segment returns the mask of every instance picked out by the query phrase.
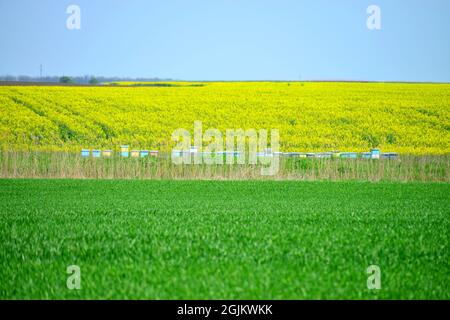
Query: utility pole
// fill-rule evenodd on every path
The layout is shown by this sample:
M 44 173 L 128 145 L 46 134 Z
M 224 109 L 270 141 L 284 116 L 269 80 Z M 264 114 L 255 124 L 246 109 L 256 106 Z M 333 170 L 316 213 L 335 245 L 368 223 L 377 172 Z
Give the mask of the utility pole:
M 42 68 L 43 70 L 42 64 L 40 64 L 40 80 L 42 80 Z

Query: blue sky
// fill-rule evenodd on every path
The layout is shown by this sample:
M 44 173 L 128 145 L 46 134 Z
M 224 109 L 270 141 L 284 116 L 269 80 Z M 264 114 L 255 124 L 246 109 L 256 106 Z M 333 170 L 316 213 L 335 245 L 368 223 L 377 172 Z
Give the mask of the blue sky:
M 240 0 L 126 0 L 39 0 L 0 0 L 0 74 L 27 75 L 39 76 L 39 65 L 43 63 L 44 75 L 81 75 L 90 74 L 107 76 L 158 77 L 192 80 L 343 80 L 420 81 L 450 82 L 450 0 Z M 79 5 L 81 12 L 81 30 L 66 29 L 67 7 L 71 4 Z M 381 30 L 368 30 L 366 9 L 373 3 L 381 8 Z

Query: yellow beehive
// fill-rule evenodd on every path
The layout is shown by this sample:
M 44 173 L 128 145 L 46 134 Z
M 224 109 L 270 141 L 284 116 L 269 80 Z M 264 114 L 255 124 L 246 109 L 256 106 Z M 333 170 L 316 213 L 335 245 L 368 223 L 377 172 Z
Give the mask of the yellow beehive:
M 106 157 L 111 157 L 112 155 L 112 150 L 103 150 L 103 156 Z
M 140 154 L 139 150 L 131 150 L 131 157 L 135 158 L 139 157 L 139 153 Z

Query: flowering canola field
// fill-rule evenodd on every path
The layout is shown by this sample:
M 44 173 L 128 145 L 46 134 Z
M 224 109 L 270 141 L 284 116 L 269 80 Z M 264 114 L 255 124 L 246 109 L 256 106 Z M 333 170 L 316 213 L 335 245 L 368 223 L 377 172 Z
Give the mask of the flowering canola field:
M 185 128 L 192 132 L 194 120 L 202 121 L 203 129 L 216 128 L 224 132 L 228 129 L 278 129 L 280 133 L 280 146 L 282 151 L 366 151 L 372 147 L 378 147 L 385 151 L 413 154 L 450 154 L 450 84 L 341 83 L 257 82 L 221 82 L 189 83 L 184 82 L 139 86 L 126 84 L 89 87 L 65 86 L 0 86 L 0 147 L 4 150 L 78 151 L 82 148 L 104 148 L 116 150 L 122 144 L 129 144 L 131 148 L 170 150 L 175 143 L 170 140 L 174 129 Z

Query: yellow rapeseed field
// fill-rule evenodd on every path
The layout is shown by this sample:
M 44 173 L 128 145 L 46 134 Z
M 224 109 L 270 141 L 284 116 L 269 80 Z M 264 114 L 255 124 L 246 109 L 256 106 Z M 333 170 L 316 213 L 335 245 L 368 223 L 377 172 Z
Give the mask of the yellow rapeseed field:
M 278 129 L 280 133 L 280 144 L 282 151 L 365 151 L 372 147 L 378 147 L 385 151 L 413 154 L 448 154 L 450 150 L 450 84 L 421 84 L 278 82 L 216 82 L 194 83 L 178 82 L 163 84 L 150 84 L 122 83 L 100 87 L 54 86 L 0 86 L 0 146 L 4 150 L 78 151 L 82 148 L 106 148 L 116 150 L 122 144 L 129 144 L 131 148 L 158 149 L 166 152 L 172 147 L 171 134 L 176 128 L 183 128 L 193 131 L 194 120 L 203 121 L 203 129 L 216 128 L 223 132 L 227 129 Z

